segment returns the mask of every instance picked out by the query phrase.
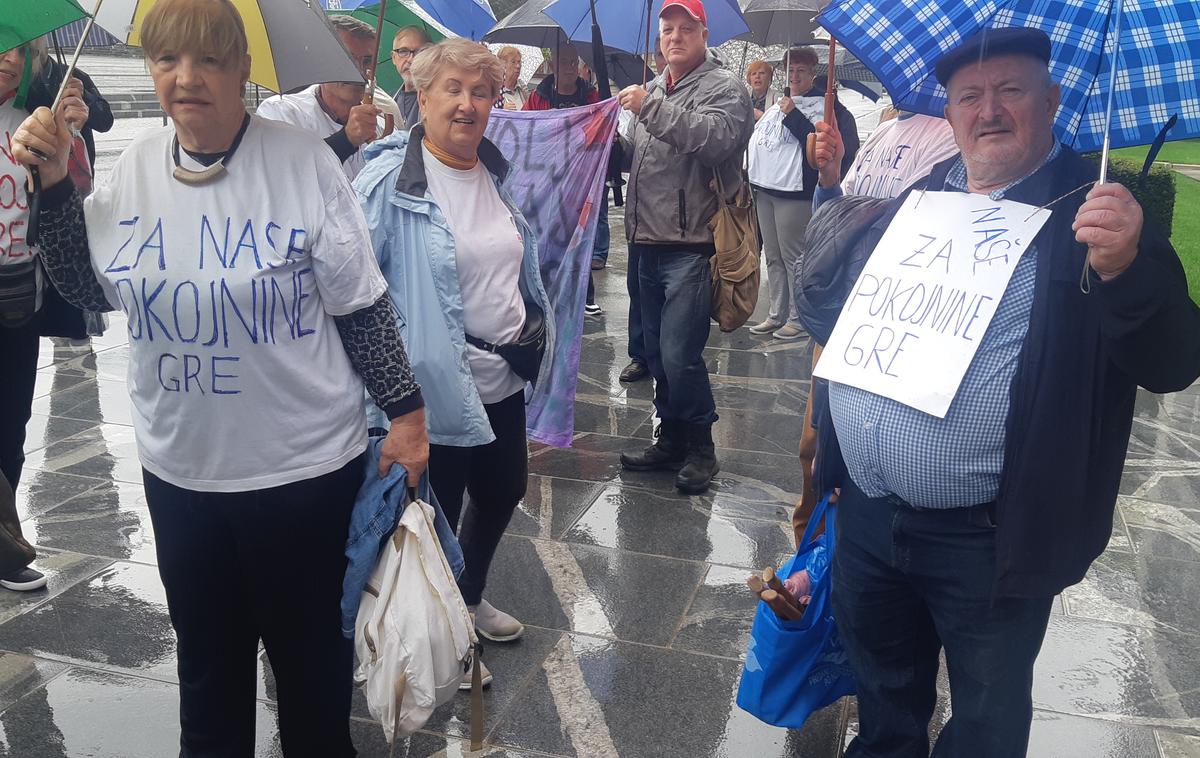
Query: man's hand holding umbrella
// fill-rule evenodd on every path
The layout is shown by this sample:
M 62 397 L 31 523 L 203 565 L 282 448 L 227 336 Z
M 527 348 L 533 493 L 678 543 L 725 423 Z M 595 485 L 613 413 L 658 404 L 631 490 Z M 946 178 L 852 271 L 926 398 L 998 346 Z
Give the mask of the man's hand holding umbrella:
M 835 122 L 831 124 L 824 121 L 819 121 L 814 125 L 815 133 L 815 162 L 818 169 L 820 187 L 830 188 L 839 184 L 841 179 L 841 164 L 846 151 Z

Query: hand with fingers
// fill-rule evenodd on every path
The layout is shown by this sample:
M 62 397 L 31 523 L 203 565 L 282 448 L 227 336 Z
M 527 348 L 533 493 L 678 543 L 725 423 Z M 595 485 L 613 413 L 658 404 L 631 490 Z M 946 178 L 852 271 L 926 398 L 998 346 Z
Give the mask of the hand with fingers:
M 64 90 L 59 106 L 59 112 L 63 114 L 67 122 L 74 130 L 78 131 L 82 129 L 86 123 L 90 114 L 84 99 L 84 93 L 83 86 L 79 79 L 71 78 Z
M 345 126 L 347 138 L 356 148 L 377 138 L 378 120 L 381 110 L 373 104 L 365 103 L 354 106 L 351 110 Z
M 11 137 L 12 156 L 21 164 L 39 170 L 43 186 L 50 187 L 68 176 L 68 162 L 73 138 L 64 107 L 60 107 L 56 118 L 46 106 L 36 109 L 21 125 Z
M 403 465 L 407 471 L 409 486 L 415 486 L 425 469 L 429 458 L 429 444 L 426 426 L 425 411 L 421 408 L 398 417 L 392 420 L 388 434 L 381 447 L 381 456 L 379 466 L 380 478 L 386 477 L 394 462 Z
M 814 162 L 819 174 L 819 183 L 822 187 L 829 188 L 841 182 L 841 164 L 845 154 L 845 148 L 836 124 L 828 124 L 823 121 L 818 121 L 815 125 L 814 153 L 815 157 Z
M 1118 276 L 1128 269 L 1138 254 L 1138 244 L 1143 225 L 1143 212 L 1140 205 L 1124 185 L 1113 183 L 1103 183 L 1093 187 L 1078 211 L 1072 228 L 1078 242 L 1088 245 L 1090 266 L 1103 281 L 1108 281 Z

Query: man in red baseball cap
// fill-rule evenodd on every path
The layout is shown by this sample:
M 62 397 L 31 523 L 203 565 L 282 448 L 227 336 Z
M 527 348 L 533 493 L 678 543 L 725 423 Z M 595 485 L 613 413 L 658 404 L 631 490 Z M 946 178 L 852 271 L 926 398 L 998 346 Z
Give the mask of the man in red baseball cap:
M 741 181 L 741 159 L 753 125 L 749 95 L 735 75 L 724 67 L 707 45 L 706 15 L 701 0 L 666 0 L 659 15 L 660 47 L 666 59 L 666 72 L 645 87 L 634 85 L 619 92 L 620 103 L 635 116 L 625 154 L 631 157 L 625 224 L 631 260 L 637 259 L 645 359 L 656 381 L 655 404 L 661 423 L 658 441 L 641 451 L 621 455 L 622 466 L 632 470 L 676 470 L 675 487 L 694 495 L 706 491 L 718 470 L 711 428 L 717 417 L 703 352 L 711 324 L 710 257 L 716 252 L 708 223 L 717 210 L 717 198 L 710 186 L 716 172 L 731 193 Z

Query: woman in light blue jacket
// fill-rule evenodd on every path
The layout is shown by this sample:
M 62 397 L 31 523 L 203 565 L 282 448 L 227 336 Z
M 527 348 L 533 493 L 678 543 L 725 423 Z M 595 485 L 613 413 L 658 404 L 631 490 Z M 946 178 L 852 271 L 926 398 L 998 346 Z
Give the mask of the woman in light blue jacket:
M 524 630 L 517 620 L 487 603 L 482 597 L 488 570 L 502 535 L 526 488 L 528 457 L 525 424 L 525 381 L 493 347 L 515 343 L 539 310 L 545 315 L 547 353 L 553 353 L 552 309 L 540 276 L 535 235 L 502 185 L 510 167 L 497 148 L 483 137 L 503 77 L 502 62 L 477 43 L 455 38 L 426 49 L 414 58 L 410 71 L 417 88 L 423 120 L 408 133 L 396 133 L 367 148 L 368 163 L 355 182 L 370 228 L 375 251 L 399 316 L 402 336 L 425 400 L 431 446 L 429 472 L 431 486 L 454 529 L 463 515 L 460 537 L 466 563 L 459 584 L 481 635 L 494 641 L 516 640 Z M 462 515 L 464 490 L 471 495 L 469 509 Z M 549 363 L 542 363 L 539 376 L 544 379 Z

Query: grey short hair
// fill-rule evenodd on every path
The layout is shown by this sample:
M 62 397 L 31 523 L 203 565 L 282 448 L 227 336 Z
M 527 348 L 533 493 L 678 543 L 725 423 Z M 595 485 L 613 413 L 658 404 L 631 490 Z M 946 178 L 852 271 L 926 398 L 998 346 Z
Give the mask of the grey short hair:
M 493 94 L 499 93 L 503 84 L 503 65 L 499 58 L 477 42 L 462 38 L 452 38 L 427 47 L 420 51 L 413 60 L 408 74 L 418 90 L 428 90 L 438 74 L 447 67 L 455 67 L 482 73 L 492 87 Z
M 374 28 L 362 20 L 343 14 L 338 14 L 327 17 L 336 33 L 346 35 L 352 38 L 372 41 L 376 40 L 376 33 Z
M 410 25 L 399 28 L 393 37 L 393 41 L 402 34 L 407 33 L 412 33 L 418 35 L 424 44 L 429 44 L 431 41 L 428 33 L 425 28 L 415 25 Z

